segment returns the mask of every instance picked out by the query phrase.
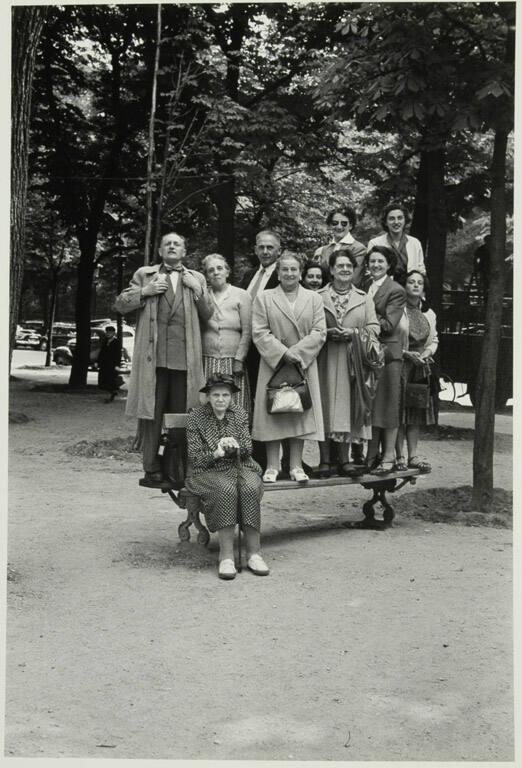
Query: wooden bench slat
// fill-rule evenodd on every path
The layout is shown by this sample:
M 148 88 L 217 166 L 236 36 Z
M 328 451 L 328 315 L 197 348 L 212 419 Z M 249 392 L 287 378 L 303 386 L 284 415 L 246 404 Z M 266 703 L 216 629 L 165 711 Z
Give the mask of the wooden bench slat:
M 263 486 L 265 492 L 281 490 L 300 490 L 325 486 L 354 485 L 359 485 L 373 483 L 382 483 L 390 480 L 408 477 L 414 477 L 420 475 L 419 470 L 415 469 L 408 469 L 408 470 L 397 472 L 393 472 L 383 476 L 378 476 L 366 474 L 355 477 L 347 477 L 337 476 L 329 478 L 319 479 L 311 479 L 306 483 L 300 483 L 290 480 L 279 480 L 274 483 L 264 483 Z
M 163 425 L 164 429 L 186 429 L 187 418 L 188 414 L 184 413 L 165 413 L 163 416 Z
M 387 492 L 392 493 L 409 483 L 414 484 L 420 473 L 417 468 L 381 475 L 366 474 L 348 477 L 338 476 L 321 479 L 311 479 L 304 484 L 289 480 L 281 480 L 263 485 L 264 492 L 302 490 L 323 487 L 334 487 L 344 485 L 359 485 L 373 492 L 373 498 L 363 504 L 364 520 L 353 524 L 345 523 L 346 527 L 385 529 L 391 525 L 394 517 L 394 510 L 385 497 Z M 187 542 L 190 538 L 190 527 L 193 523 L 198 531 L 198 542 L 207 545 L 211 536 L 200 519 L 200 500 L 183 486 L 185 473 L 190 475 L 190 462 L 187 465 L 185 433 L 188 413 L 166 413 L 163 417 L 163 428 L 168 432 L 167 450 L 171 449 L 168 467 L 165 471 L 166 475 L 173 478 L 173 483 L 152 484 L 143 478 L 138 482 L 145 487 L 159 487 L 163 493 L 167 493 L 178 507 L 187 509 L 187 519 L 178 526 L 179 539 Z M 382 510 L 383 520 L 374 519 L 374 508 L 378 503 Z M 176 495 L 175 489 L 179 489 Z

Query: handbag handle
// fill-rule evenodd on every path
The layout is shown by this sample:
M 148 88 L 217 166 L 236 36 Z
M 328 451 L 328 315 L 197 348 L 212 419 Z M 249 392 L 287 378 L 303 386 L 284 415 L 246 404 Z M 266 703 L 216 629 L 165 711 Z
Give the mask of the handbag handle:
M 277 364 L 273 372 L 274 374 L 278 372 L 283 367 L 286 365 L 292 365 L 296 368 L 303 378 L 305 378 L 305 371 L 303 367 L 300 363 L 290 362 L 284 359 L 284 355 Z

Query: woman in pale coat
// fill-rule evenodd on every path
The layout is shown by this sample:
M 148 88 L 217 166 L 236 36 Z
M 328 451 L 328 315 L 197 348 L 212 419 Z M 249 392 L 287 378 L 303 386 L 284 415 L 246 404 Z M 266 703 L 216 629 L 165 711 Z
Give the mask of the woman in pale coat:
M 352 285 L 353 274 L 358 265 L 355 257 L 348 250 L 342 249 L 332 253 L 329 260 L 331 282 L 319 291 L 324 303 L 327 331 L 327 341 L 320 353 L 318 360 L 319 378 L 326 440 L 319 444 L 321 462 L 316 474 L 319 478 L 331 476 L 330 447 L 331 440 L 336 443 L 339 460 L 339 475 L 346 476 L 353 474 L 353 465 L 349 464 L 349 443 L 361 445 L 364 440 L 371 439 L 371 426 L 353 423 L 354 381 L 351 366 L 351 341 L 356 329 L 365 329 L 378 337 L 380 330 L 373 300 L 365 293 Z
M 232 401 L 243 408 L 250 416 L 251 406 L 250 388 L 244 363 L 251 341 L 251 324 L 252 300 L 247 291 L 231 285 L 228 281 L 230 266 L 221 254 L 210 254 L 203 259 L 202 268 L 208 283 L 209 298 L 213 307 L 213 315 L 202 324 L 202 345 L 204 372 L 206 379 L 212 374 L 220 373 L 232 376 L 239 390 L 232 395 Z
M 370 240 L 367 247 L 368 254 L 375 245 L 390 247 L 395 255 L 397 262 L 394 273 L 394 281 L 404 286 L 408 272 L 412 270 L 417 270 L 422 274 L 426 274 L 422 245 L 418 239 L 404 232 L 409 219 L 409 214 L 405 207 L 400 204 L 392 203 L 383 210 L 381 218 L 381 223 L 385 233 Z
M 420 427 L 437 424 L 437 412 L 438 384 L 431 370 L 431 364 L 438 347 L 438 337 L 436 327 L 436 315 L 423 300 L 425 289 L 425 276 L 413 269 L 407 276 L 406 285 L 406 303 L 405 310 L 407 342 L 403 351 L 403 379 L 405 388 L 408 383 L 426 385 L 428 389 L 427 407 L 409 407 L 404 403 L 402 415 L 402 423 L 398 434 L 396 451 L 397 455 L 396 463 L 397 469 L 415 468 L 428 473 L 431 469 L 430 463 L 419 457 L 417 451 Z M 403 455 L 404 435 L 406 438 L 408 453 L 408 461 L 406 465 Z
M 309 479 L 302 467 L 302 452 L 305 439 L 322 441 L 324 437 L 321 401 L 316 358 L 326 339 L 326 326 L 322 300 L 318 293 L 303 288 L 299 283 L 302 267 L 301 259 L 297 255 L 284 254 L 278 258 L 277 267 L 280 285 L 273 289 L 260 292 L 255 299 L 253 307 L 252 338 L 261 356 L 255 401 L 252 438 L 266 443 L 267 455 L 267 468 L 262 480 L 271 483 L 277 481 L 280 465 L 280 445 L 282 440 L 289 438 L 290 458 L 290 478 L 299 482 L 305 482 Z M 266 386 L 281 361 L 299 364 L 305 370 L 313 407 L 301 413 L 268 414 L 266 403 Z

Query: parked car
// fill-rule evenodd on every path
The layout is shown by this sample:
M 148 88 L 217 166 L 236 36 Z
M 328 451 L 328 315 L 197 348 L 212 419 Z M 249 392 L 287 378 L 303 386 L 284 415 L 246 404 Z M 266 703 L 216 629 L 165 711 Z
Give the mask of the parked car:
M 46 349 L 46 345 L 42 347 L 42 343 L 46 340 L 41 335 L 32 329 L 18 325 L 16 330 L 15 343 L 15 348 L 38 349 Z
M 68 339 L 66 344 L 56 347 L 53 351 L 53 362 L 58 365 L 63 366 L 72 364 L 73 357 L 76 346 L 76 337 L 75 335 Z M 128 367 L 131 363 L 134 340 L 134 333 L 133 329 L 124 327 L 123 331 L 121 368 Z M 97 362 L 103 336 L 103 329 L 95 330 L 91 335 L 90 344 L 90 363 L 89 368 L 92 370 L 97 370 Z M 131 352 L 127 351 L 130 347 Z
M 74 323 L 58 322 L 53 325 L 52 342 L 52 346 L 53 350 L 63 345 L 66 345 L 70 339 L 74 337 L 76 333 L 76 328 Z

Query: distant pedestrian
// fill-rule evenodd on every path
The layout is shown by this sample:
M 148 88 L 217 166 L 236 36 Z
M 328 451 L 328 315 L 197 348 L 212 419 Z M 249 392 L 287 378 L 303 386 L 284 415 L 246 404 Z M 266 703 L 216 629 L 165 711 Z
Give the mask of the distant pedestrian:
M 120 364 L 122 349 L 121 344 L 117 339 L 115 327 L 110 325 L 105 328 L 105 334 L 102 340 L 100 351 L 98 357 L 98 387 L 102 390 L 110 393 L 105 402 L 108 403 L 112 402 L 116 396 L 122 383 L 122 379 L 117 369 Z

